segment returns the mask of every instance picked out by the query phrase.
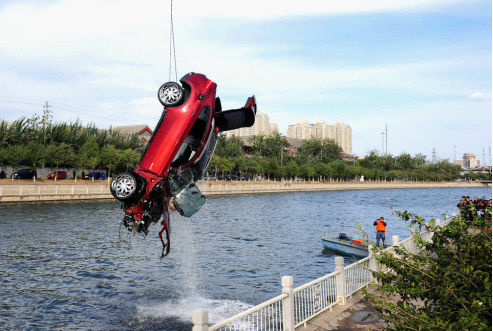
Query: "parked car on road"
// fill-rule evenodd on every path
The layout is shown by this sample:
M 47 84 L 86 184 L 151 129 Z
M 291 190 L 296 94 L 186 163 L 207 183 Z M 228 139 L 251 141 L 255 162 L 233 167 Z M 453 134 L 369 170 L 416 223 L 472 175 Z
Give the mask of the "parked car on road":
M 55 172 L 48 174 L 47 178 L 50 179 L 55 179 L 55 173 L 57 179 L 65 179 L 67 176 L 67 172 L 65 171 L 57 171 L 59 172 Z
M 218 178 L 214 175 L 210 175 L 206 177 L 205 180 L 212 181 L 216 181 L 217 179 Z
M 241 177 L 242 182 L 243 181 L 247 181 L 250 180 L 250 176 L 247 174 L 243 174 Z
M 11 178 L 18 179 L 33 179 L 35 176 L 37 179 L 37 175 L 36 170 L 35 170 L 28 168 L 22 168 L 12 174 L 11 173 Z
M 225 175 L 225 179 L 226 181 L 230 181 L 235 180 L 233 181 L 239 180 L 239 177 L 235 174 L 230 173 L 230 174 Z

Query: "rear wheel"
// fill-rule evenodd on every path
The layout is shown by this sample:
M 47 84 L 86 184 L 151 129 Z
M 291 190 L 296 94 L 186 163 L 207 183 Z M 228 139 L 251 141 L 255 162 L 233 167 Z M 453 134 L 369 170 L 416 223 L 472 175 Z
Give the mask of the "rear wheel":
M 169 82 L 164 84 L 159 88 L 158 93 L 158 98 L 161 104 L 166 107 L 173 106 L 177 104 L 182 100 L 183 96 L 183 89 L 178 83 L 174 82 Z
M 117 199 L 121 201 L 129 201 L 138 200 L 142 197 L 145 192 L 145 181 L 138 175 L 135 173 L 125 172 L 116 175 L 112 180 L 110 186 L 110 190 L 113 196 Z

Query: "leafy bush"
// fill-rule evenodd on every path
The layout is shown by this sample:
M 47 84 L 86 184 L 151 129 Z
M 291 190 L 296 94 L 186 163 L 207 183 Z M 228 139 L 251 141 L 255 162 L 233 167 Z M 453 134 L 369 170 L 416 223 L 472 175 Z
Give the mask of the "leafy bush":
M 389 272 L 372 272 L 378 283 L 378 290 L 373 293 L 366 293 L 366 299 L 373 303 L 379 313 L 390 323 L 386 330 L 491 330 L 492 324 L 492 256 L 491 207 L 486 212 L 486 217 L 476 217 L 470 224 L 456 216 L 447 226 L 435 226 L 433 219 L 428 224 L 422 217 L 406 212 L 396 212 L 400 217 L 412 225 L 417 225 L 418 229 L 413 237 L 420 253 L 414 254 L 401 247 L 396 248 L 396 256 L 390 253 L 380 251 L 377 259 Z M 418 234 L 425 229 L 433 232 L 431 243 L 424 241 Z

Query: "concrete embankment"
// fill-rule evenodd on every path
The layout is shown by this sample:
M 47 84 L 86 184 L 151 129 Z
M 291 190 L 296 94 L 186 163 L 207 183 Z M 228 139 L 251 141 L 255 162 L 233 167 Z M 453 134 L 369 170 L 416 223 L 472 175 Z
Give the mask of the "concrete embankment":
M 247 182 L 199 181 L 198 185 L 201 191 L 207 196 L 220 195 L 253 194 L 298 192 L 343 190 L 382 189 L 415 188 L 479 187 L 483 185 L 478 182 L 355 182 L 291 182 L 287 181 L 281 182 Z M 109 181 L 81 181 L 61 180 L 57 182 L 42 180 L 35 181 L 25 180 L 0 180 L 0 203 L 13 202 L 67 201 L 74 200 L 88 200 L 113 199 L 109 189 Z

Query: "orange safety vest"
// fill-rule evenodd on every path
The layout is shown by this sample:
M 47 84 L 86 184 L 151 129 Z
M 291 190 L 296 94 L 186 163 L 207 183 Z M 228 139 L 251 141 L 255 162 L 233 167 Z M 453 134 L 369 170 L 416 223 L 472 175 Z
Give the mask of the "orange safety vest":
M 376 231 L 382 231 L 384 232 L 386 228 L 385 227 L 384 223 L 381 221 L 377 221 Z

